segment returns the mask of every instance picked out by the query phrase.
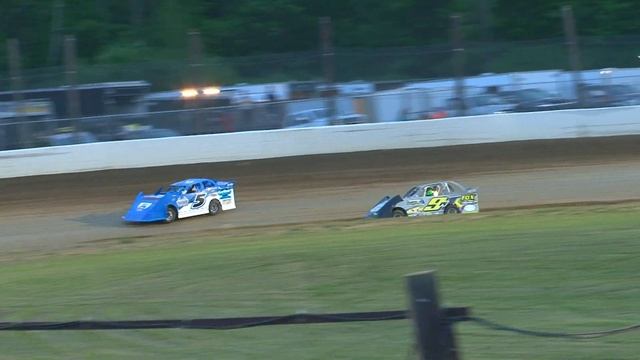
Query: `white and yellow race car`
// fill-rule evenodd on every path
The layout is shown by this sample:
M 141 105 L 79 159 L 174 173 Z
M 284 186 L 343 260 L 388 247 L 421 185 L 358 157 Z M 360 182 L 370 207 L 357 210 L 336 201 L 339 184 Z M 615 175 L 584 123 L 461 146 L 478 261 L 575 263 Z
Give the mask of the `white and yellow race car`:
M 421 184 L 413 187 L 403 196 L 397 195 L 393 197 L 386 196 L 381 200 L 368 212 L 367 217 L 378 218 L 390 217 L 419 216 L 437 215 L 442 214 L 473 213 L 479 212 L 478 193 L 476 188 L 468 188 L 454 181 L 440 181 L 438 182 Z

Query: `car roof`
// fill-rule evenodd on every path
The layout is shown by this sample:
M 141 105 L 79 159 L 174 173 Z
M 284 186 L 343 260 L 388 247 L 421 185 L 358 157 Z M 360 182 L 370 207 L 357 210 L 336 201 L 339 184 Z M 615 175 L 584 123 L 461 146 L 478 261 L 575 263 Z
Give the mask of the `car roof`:
M 430 186 L 432 186 L 436 184 L 438 184 L 441 182 L 431 182 L 429 183 L 424 183 L 418 184 L 412 187 L 413 188 L 424 188 Z
M 205 181 L 211 181 L 215 183 L 216 181 L 211 179 L 203 178 L 189 178 L 172 184 L 170 185 L 181 186 L 188 186 L 193 184 L 198 183 Z
M 461 188 L 466 189 L 466 186 L 463 185 L 455 181 L 449 180 L 439 180 L 441 181 L 436 181 L 425 183 L 423 183 L 415 186 L 419 187 L 423 187 L 431 185 L 442 184 L 448 183 L 460 186 Z
M 421 183 L 422 184 L 416 185 L 422 187 L 431 185 L 440 184 L 446 182 L 441 180 L 442 181 L 437 181 Z

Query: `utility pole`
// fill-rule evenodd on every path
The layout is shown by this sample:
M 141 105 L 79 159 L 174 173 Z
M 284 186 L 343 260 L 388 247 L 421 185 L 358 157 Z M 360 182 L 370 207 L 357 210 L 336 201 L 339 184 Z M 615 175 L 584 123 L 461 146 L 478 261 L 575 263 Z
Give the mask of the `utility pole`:
M 188 48 L 189 54 L 188 54 L 190 74 L 190 81 L 193 85 L 197 85 L 198 82 L 202 80 L 201 70 L 203 66 L 203 59 L 202 46 L 201 33 L 196 30 L 192 30 L 188 32 Z
M 198 89 L 207 84 L 203 84 L 203 57 L 201 33 L 196 30 L 192 30 L 187 33 L 188 39 L 188 74 L 189 72 L 188 78 L 189 86 Z M 190 117 L 190 128 L 187 133 L 197 134 L 201 131 L 200 127 L 203 125 L 199 118 L 200 110 L 192 110 L 198 106 L 195 106 L 201 90 L 200 89 L 195 97 L 186 99 L 184 99 L 186 107 L 191 110 L 185 114 Z
M 142 26 L 143 18 L 145 7 L 144 0 L 129 0 L 129 7 L 131 16 L 130 17 L 130 23 L 134 29 L 134 33 L 138 36 L 142 36 Z
M 330 17 L 321 17 L 319 20 L 320 37 L 324 80 L 326 84 L 333 84 L 334 80 L 334 55 L 332 33 L 332 23 Z
M 17 39 L 9 39 L 7 45 L 8 45 L 9 63 L 10 77 L 11 83 L 11 87 L 13 91 L 13 97 L 14 101 L 22 101 L 23 97 L 21 92 L 23 89 L 23 81 L 21 73 L 21 58 L 19 42 Z
M 76 42 L 75 36 L 71 35 L 66 35 L 64 39 L 64 52 L 65 74 L 67 89 L 66 93 L 67 97 L 67 118 L 71 120 L 74 128 L 74 131 L 78 137 L 80 135 L 77 133 L 81 131 L 81 127 L 77 120 L 80 115 L 80 105 L 78 93 L 76 88 L 77 78 Z
M 455 80 L 455 96 L 458 100 L 457 104 L 460 104 L 459 115 L 465 115 L 466 110 L 464 88 L 464 48 L 462 42 L 461 19 L 460 15 L 451 15 L 451 37 L 452 57 L 453 69 Z
M 14 112 L 17 125 L 18 139 L 15 145 L 18 147 L 30 147 L 31 144 L 29 130 L 29 126 L 22 114 L 23 92 L 23 81 L 21 71 L 21 58 L 19 42 L 17 39 L 9 39 L 7 44 L 8 48 L 10 80 L 11 84 L 12 95 L 14 106 Z
M 64 15 L 64 2 L 61 0 L 55 0 L 52 7 L 51 26 L 49 42 L 49 47 L 48 58 L 47 63 L 51 66 L 59 64 L 60 59 L 61 37 Z
M 582 84 L 581 73 L 581 63 L 576 31 L 575 20 L 572 8 L 569 4 L 562 7 L 563 24 L 566 43 L 568 49 L 569 59 L 574 85 L 574 90 L 579 103 L 580 105 L 584 104 L 584 96 L 583 91 L 581 91 Z
M 491 72 L 491 69 L 489 67 L 491 50 L 490 45 L 492 42 L 491 24 L 492 22 L 491 10 L 489 0 L 480 0 L 479 4 L 481 33 L 481 38 L 483 45 L 482 54 L 483 62 L 482 66 L 483 72 Z
M 336 115 L 335 97 L 336 93 L 335 80 L 335 66 L 334 68 L 335 55 L 333 47 L 332 24 L 330 17 L 319 17 L 319 29 L 322 63 L 324 81 L 325 85 L 324 90 L 324 97 L 328 98 L 328 107 L 329 115 L 332 124 L 335 123 Z

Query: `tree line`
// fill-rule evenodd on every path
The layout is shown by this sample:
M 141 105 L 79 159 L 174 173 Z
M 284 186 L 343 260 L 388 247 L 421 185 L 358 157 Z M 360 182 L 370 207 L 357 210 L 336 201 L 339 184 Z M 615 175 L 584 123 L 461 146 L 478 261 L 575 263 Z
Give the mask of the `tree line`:
M 453 13 L 462 15 L 464 37 L 466 41 L 508 41 L 543 39 L 563 36 L 560 7 L 567 4 L 573 5 L 579 36 L 608 36 L 640 33 L 640 7 L 635 0 L 395 0 L 180 0 L 0 0 L 0 71 L 5 71 L 7 62 L 6 39 L 19 38 L 25 68 L 56 66 L 62 63 L 62 35 L 73 34 L 77 37 L 78 56 L 81 62 L 90 64 L 132 62 L 150 59 L 184 57 L 187 49 L 187 32 L 196 28 L 201 33 L 205 55 L 224 57 L 317 50 L 319 45 L 318 18 L 326 15 L 332 19 L 334 46 L 346 48 L 369 48 L 428 45 L 447 42 L 450 34 L 450 17 Z

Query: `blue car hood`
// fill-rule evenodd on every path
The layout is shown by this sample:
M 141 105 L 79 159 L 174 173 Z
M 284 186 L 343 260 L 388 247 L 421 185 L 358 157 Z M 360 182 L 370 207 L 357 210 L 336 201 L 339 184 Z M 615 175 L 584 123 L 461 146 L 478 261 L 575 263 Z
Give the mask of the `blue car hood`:
M 166 219 L 167 210 L 167 206 L 176 195 L 169 193 L 165 194 L 145 195 L 143 193 L 139 193 L 128 211 L 122 218 L 128 222 L 145 222 L 160 221 Z

